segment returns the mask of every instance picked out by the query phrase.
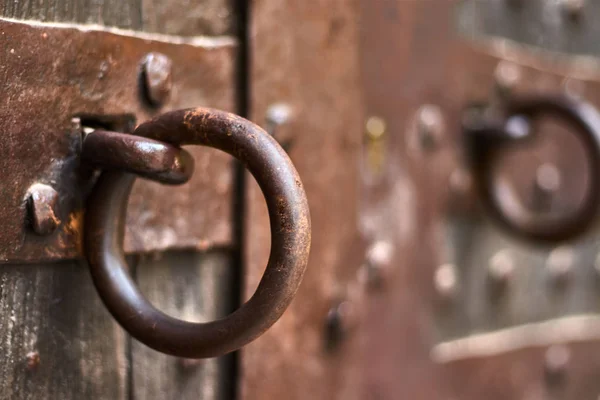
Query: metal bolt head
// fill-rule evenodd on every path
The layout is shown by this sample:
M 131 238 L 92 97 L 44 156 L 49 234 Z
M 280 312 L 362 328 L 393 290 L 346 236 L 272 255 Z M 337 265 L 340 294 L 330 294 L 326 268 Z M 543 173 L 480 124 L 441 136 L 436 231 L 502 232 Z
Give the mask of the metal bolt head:
M 266 124 L 265 129 L 271 136 L 275 137 L 277 136 L 276 132 L 278 127 L 287 123 L 291 120 L 293 116 L 293 112 L 292 108 L 289 104 L 283 103 L 274 103 L 267 108 L 266 113 Z
M 38 352 L 37 351 L 28 352 L 26 356 L 27 368 L 31 370 L 35 369 L 39 366 L 40 362 L 40 356 Z
M 372 116 L 367 119 L 365 126 L 367 138 L 371 140 L 377 140 L 382 138 L 386 132 L 387 127 L 384 119 L 376 116 Z
M 453 264 L 448 263 L 439 266 L 436 270 L 434 274 L 434 286 L 438 294 L 444 299 L 451 299 L 455 297 L 458 291 L 458 280 L 456 266 Z
M 292 110 L 291 106 L 285 103 L 274 103 L 267 108 L 266 115 L 266 119 L 268 123 L 278 126 L 283 124 L 289 121 L 292 116 Z
M 497 66 L 494 73 L 496 92 L 501 96 L 506 96 L 511 94 L 519 83 L 521 79 L 521 72 L 520 68 L 516 64 L 506 61 L 501 61 Z
M 539 212 L 546 212 L 551 210 L 554 197 L 560 188 L 561 184 L 561 173 L 557 166 L 551 163 L 545 163 L 537 167 L 532 196 L 533 208 Z
M 553 283 L 559 285 L 564 285 L 569 279 L 571 275 L 575 260 L 575 255 L 573 249 L 566 247 L 559 247 L 551 251 L 546 262 L 546 268 Z
M 577 100 L 582 100 L 585 96 L 586 86 L 584 82 L 580 80 L 573 78 L 566 78 L 563 82 L 563 86 L 565 94 L 570 97 Z
M 504 289 L 513 279 L 515 271 L 515 265 L 514 258 L 509 249 L 504 249 L 495 253 L 489 260 L 487 270 L 489 279 L 491 283 L 495 284 L 498 289 Z
M 329 309 L 326 320 L 326 346 L 329 351 L 336 350 L 346 337 L 348 333 L 357 323 L 357 313 L 353 303 L 348 300 L 342 300 L 334 303 L 332 307 Z
M 39 183 L 35 183 L 28 189 L 27 202 L 28 213 L 35 233 L 42 236 L 47 236 L 54 232 L 61 222 L 56 213 L 56 209 L 58 202 L 58 194 L 55 189 L 50 186 Z
M 509 118 L 505 125 L 505 130 L 512 138 L 517 139 L 523 138 L 529 135 L 531 131 L 531 127 L 530 120 L 523 116 L 514 116 Z
M 172 61 L 166 55 L 159 53 L 153 52 L 146 55 L 143 61 L 142 68 L 142 77 L 143 91 L 147 101 L 153 106 L 160 106 L 164 104 L 170 95 L 172 87 Z
M 473 187 L 473 178 L 470 172 L 464 168 L 460 167 L 454 169 L 450 175 L 449 180 L 449 186 L 452 193 L 456 195 L 465 195 L 472 191 Z
M 566 16 L 573 18 L 577 18 L 581 16 L 586 2 L 585 0 L 561 0 L 560 3 L 562 9 Z
M 394 250 L 393 246 L 389 241 L 383 240 L 378 240 L 371 245 L 367 251 L 364 264 L 360 271 L 361 273 L 360 279 L 365 282 L 370 289 L 378 289 L 382 288 L 386 279 L 390 273 Z
M 416 126 L 419 144 L 422 149 L 429 151 L 434 150 L 439 144 L 441 140 L 444 126 L 444 121 L 441 109 L 436 105 L 426 104 L 421 106 L 417 112 Z
M 545 163 L 540 165 L 536 171 L 536 185 L 542 190 L 546 192 L 556 192 L 559 190 L 561 183 L 561 175 L 560 171 L 557 166 L 551 163 Z
M 546 379 L 548 383 L 553 384 L 560 383 L 565 377 L 571 356 L 569 348 L 564 345 L 554 345 L 549 347 L 546 351 L 544 359 L 544 367 Z

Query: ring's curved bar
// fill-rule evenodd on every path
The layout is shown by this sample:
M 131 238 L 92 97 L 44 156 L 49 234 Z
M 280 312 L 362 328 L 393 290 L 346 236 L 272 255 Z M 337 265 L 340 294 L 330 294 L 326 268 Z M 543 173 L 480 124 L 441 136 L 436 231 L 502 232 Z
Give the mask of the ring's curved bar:
M 133 134 L 177 145 L 205 145 L 225 151 L 243 162 L 256 179 L 264 195 L 269 211 L 271 234 L 271 252 L 265 272 L 253 296 L 237 310 L 225 318 L 211 322 L 193 323 L 173 318 L 154 308 L 142 295 L 128 273 L 122 246 L 125 226 L 125 218 L 128 196 L 135 176 L 115 171 L 104 172 L 95 186 L 87 209 L 85 244 L 87 257 L 95 285 L 106 306 L 119 323 L 136 339 L 161 352 L 187 358 L 201 358 L 217 356 L 236 350 L 258 337 L 280 317 L 295 295 L 306 268 L 309 252 L 311 235 L 309 209 L 302 183 L 291 161 L 275 140 L 259 127 L 240 117 L 217 110 L 198 108 L 166 113 L 138 127 Z
M 578 136 L 585 148 L 589 172 L 589 179 L 584 199 L 579 207 L 574 211 L 560 215 L 534 213 L 523 206 L 513 188 L 506 182 L 494 178 L 492 168 L 497 159 L 497 155 L 508 147 L 517 145 L 531 138 L 531 134 L 523 136 L 517 136 L 505 130 L 504 124 L 482 124 L 478 126 L 466 127 L 465 132 L 472 164 L 472 168 L 481 199 L 491 216 L 512 234 L 529 241 L 545 243 L 554 243 L 573 239 L 588 231 L 597 220 L 600 209 L 600 115 L 592 106 L 574 99 L 562 96 L 556 97 L 543 95 L 511 99 L 506 106 L 507 119 L 516 116 L 523 116 L 532 119 L 544 114 L 559 118 L 568 123 L 574 128 L 572 132 Z
M 95 130 L 84 137 L 82 147 L 81 158 L 84 162 L 103 169 L 111 169 L 129 172 L 139 176 L 166 184 L 176 185 L 186 183 L 191 177 L 194 170 L 194 160 L 191 154 L 177 146 L 151 139 L 123 133 L 100 130 Z

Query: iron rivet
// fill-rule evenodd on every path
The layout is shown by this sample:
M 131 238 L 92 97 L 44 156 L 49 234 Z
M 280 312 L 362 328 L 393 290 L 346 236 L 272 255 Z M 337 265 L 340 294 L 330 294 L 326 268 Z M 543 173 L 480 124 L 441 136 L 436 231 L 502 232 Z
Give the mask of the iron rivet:
M 34 232 L 39 235 L 46 236 L 54 232 L 59 225 L 61 221 L 56 215 L 56 208 L 58 201 L 58 194 L 55 189 L 50 186 L 40 183 L 36 183 L 29 188 L 27 194 L 27 207 Z
M 513 279 L 515 271 L 515 264 L 514 259 L 509 249 L 504 249 L 495 253 L 489 260 L 487 271 L 491 283 L 494 284 L 496 289 L 500 290 L 504 290 L 506 287 Z
M 458 291 L 458 283 L 457 270 L 454 264 L 447 263 L 439 266 L 436 270 L 434 274 L 434 285 L 437 292 L 443 299 L 451 299 L 455 297 Z
M 531 131 L 531 127 L 530 120 L 523 116 L 514 116 L 509 118 L 505 125 L 505 131 L 512 137 L 516 139 L 519 138 L 523 138 L 529 135 Z
M 571 275 L 575 259 L 574 251 L 569 247 L 563 246 L 565 247 L 559 247 L 551 251 L 546 262 L 546 268 L 553 283 L 559 285 L 564 285 L 569 279 Z
M 148 102 L 153 106 L 161 106 L 167 100 L 170 95 L 172 87 L 172 61 L 164 54 L 154 52 L 146 55 L 142 65 L 142 73 L 143 91 Z
M 519 66 L 511 62 L 505 61 L 500 61 L 497 66 L 494 73 L 495 85 L 497 91 L 500 96 L 507 96 L 513 93 L 514 89 L 519 83 L 521 79 L 521 71 Z
M 557 384 L 564 380 L 571 357 L 571 351 L 564 345 L 553 345 L 546 350 L 544 358 L 544 367 L 547 383 L 552 384 Z
M 386 155 L 386 140 L 387 126 L 385 121 L 382 117 L 372 116 L 366 120 L 365 127 L 366 163 L 368 167 L 367 171 L 375 177 L 381 177 L 384 170 L 384 166 Z
M 585 95 L 585 84 L 583 81 L 572 78 L 566 78 L 563 82 L 563 87 L 566 94 L 570 97 L 579 100 L 583 99 Z
M 437 148 L 442 138 L 444 123 L 443 116 L 440 108 L 435 105 L 427 104 L 422 106 L 421 106 L 417 112 L 416 128 L 420 147 L 424 150 L 431 151 Z
M 326 348 L 330 351 L 335 350 L 340 345 L 356 322 L 356 311 L 354 305 L 348 300 L 337 301 L 329 310 L 326 319 Z
M 363 277 L 362 279 L 370 289 L 381 289 L 383 286 L 386 279 L 389 275 L 393 258 L 393 254 L 394 250 L 393 246 L 390 242 L 383 240 L 379 240 L 372 244 L 367 251 L 364 264 L 361 270 Z
M 38 352 L 37 351 L 33 351 L 26 354 L 26 356 L 27 368 L 31 370 L 35 369 L 39 366 L 40 362 L 40 356 Z
M 544 163 L 537 168 L 533 186 L 533 208 L 538 211 L 548 212 L 551 209 L 554 196 L 561 186 L 561 174 L 557 166 L 551 163 Z
M 365 125 L 367 137 L 372 140 L 376 140 L 381 139 L 386 132 L 387 127 L 385 121 L 379 117 L 373 116 L 369 117 Z
M 473 182 L 471 174 L 464 168 L 455 168 L 452 172 L 449 178 L 449 185 L 451 192 L 457 195 L 464 195 L 472 191 L 473 186 Z
M 266 130 L 271 136 L 275 136 L 276 132 L 276 128 L 290 121 L 293 115 L 291 106 L 285 103 L 274 103 L 267 108 L 266 115 L 266 124 L 267 122 Z
M 582 13 L 585 6 L 585 0 L 561 0 L 561 6 L 564 13 L 569 17 L 575 19 L 581 16 Z

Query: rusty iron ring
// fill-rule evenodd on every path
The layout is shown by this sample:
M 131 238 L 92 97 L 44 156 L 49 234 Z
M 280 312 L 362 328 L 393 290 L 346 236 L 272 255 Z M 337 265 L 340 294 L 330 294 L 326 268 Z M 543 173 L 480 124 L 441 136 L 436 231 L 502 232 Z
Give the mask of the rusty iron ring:
M 597 220 L 600 208 L 600 115 L 591 105 L 565 96 L 552 97 L 544 95 L 511 99 L 505 106 L 506 118 L 502 123 L 484 122 L 465 127 L 468 150 L 472 163 L 472 167 L 479 193 L 485 207 L 492 217 L 511 233 L 526 240 L 543 243 L 554 243 L 573 239 L 588 231 Z M 500 152 L 511 146 L 517 146 L 533 137 L 532 133 L 520 136 L 505 130 L 507 120 L 518 115 L 533 119 L 543 114 L 548 114 L 561 119 L 573 126 L 573 131 L 583 143 L 586 153 L 590 175 L 584 199 L 579 207 L 572 212 L 560 215 L 549 215 L 533 213 L 522 205 L 511 186 L 494 178 L 492 168 Z
M 81 158 L 84 162 L 103 169 L 111 169 L 133 173 L 139 176 L 166 184 L 176 185 L 187 182 L 192 176 L 194 169 L 194 159 L 189 152 L 174 145 L 151 139 L 124 133 L 100 130 L 96 130 L 85 135 L 82 145 Z
M 304 275 L 310 247 L 310 218 L 307 200 L 298 174 L 286 153 L 265 131 L 247 120 L 232 114 L 217 110 L 198 108 L 166 113 L 141 125 L 134 131 L 135 135 L 170 143 L 178 146 L 192 144 L 209 146 L 226 152 L 242 161 L 256 179 L 264 195 L 269 211 L 271 234 L 271 253 L 263 276 L 253 296 L 237 310 L 223 319 L 204 323 L 193 323 L 173 318 L 154 308 L 140 292 L 130 276 L 123 249 L 127 200 L 136 175 L 113 170 L 102 173 L 90 197 L 86 215 L 85 250 L 94 283 L 104 303 L 115 318 L 132 336 L 150 347 L 167 354 L 189 358 L 202 358 L 218 356 L 238 349 L 258 337 L 280 317 L 292 300 Z

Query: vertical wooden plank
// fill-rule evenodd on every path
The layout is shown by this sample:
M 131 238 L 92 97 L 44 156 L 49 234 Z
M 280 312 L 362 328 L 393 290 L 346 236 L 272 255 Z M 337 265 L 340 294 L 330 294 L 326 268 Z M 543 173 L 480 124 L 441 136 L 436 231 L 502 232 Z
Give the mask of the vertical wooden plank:
M 175 317 L 196 322 L 204 322 L 220 318 L 228 314 L 233 306 L 232 301 L 236 287 L 232 282 L 235 277 L 231 254 L 222 251 L 203 254 L 191 251 L 174 251 L 141 261 L 137 271 L 137 280 L 142 291 L 151 302 L 164 312 Z M 202 360 L 188 360 L 174 357 L 159 353 L 134 340 L 132 346 L 133 380 L 133 399 L 176 399 L 180 400 L 195 399 L 209 400 L 230 399 L 230 394 L 235 384 L 232 380 L 231 373 L 234 361 L 232 356 Z
M 203 254 L 190 251 L 178 251 L 167 253 L 142 261 L 137 271 L 137 280 L 141 289 L 150 301 L 169 315 L 191 321 L 209 321 L 225 316 L 235 307 L 234 300 L 238 298 L 232 253 L 222 251 Z M 132 349 L 132 363 L 133 367 L 132 394 L 134 399 L 199 399 L 206 400 L 231 399 L 235 390 L 234 371 L 235 360 L 233 356 L 198 361 L 181 359 L 161 354 L 133 340 Z M 225 35 L 234 32 L 235 16 L 232 2 L 225 0 L 207 0 L 192 2 L 185 0 L 142 0 L 143 30 L 181 36 L 214 35 Z
M 122 330 L 105 309 L 95 291 L 86 265 L 70 262 L 48 265 L 1 265 L 0 271 L 0 398 L 17 400 L 26 399 L 127 399 L 127 379 L 126 338 Z
M 24 0 L 5 1 L 0 8 L 0 16 L 17 19 L 42 21 L 47 22 L 62 22 L 87 23 L 133 29 L 142 29 L 142 19 L 141 0 Z
M 339 298 L 348 299 L 352 307 L 361 308 L 353 294 L 361 295 L 355 278 L 363 256 L 347 257 L 358 249 L 358 205 L 362 115 L 359 84 L 357 1 L 306 1 L 256 0 L 250 12 L 251 94 L 251 119 L 264 126 L 267 110 L 272 104 L 285 103 L 291 107 L 293 120 L 277 128 L 275 137 L 290 143 L 289 152 L 303 182 L 308 197 L 312 218 L 312 248 L 307 271 L 302 284 L 292 304 L 277 323 L 262 336 L 241 351 L 241 397 L 246 400 L 273 399 L 351 400 L 364 398 L 359 391 L 361 379 L 360 363 L 361 341 L 360 329 L 345 336 L 347 340 L 328 352 L 325 330 L 328 311 Z M 260 189 L 253 183 L 249 185 L 246 248 L 245 297 L 249 297 L 254 291 L 266 265 L 270 247 L 269 219 Z
M 178 0 L 45 0 L 38 1 L 32 0 L 12 0 L 0 5 L 0 16 L 9 18 L 50 22 L 68 22 L 86 24 L 95 24 L 151 32 L 184 36 L 208 35 L 212 36 L 232 34 L 235 30 L 236 22 L 236 16 L 230 1 L 222 0 L 204 0 L 200 1 Z
M 150 32 L 157 32 L 175 35 L 188 36 L 207 35 L 211 36 L 232 34 L 235 30 L 235 16 L 232 6 L 233 1 L 216 0 L 191 1 L 187 0 L 142 0 L 143 29 Z

